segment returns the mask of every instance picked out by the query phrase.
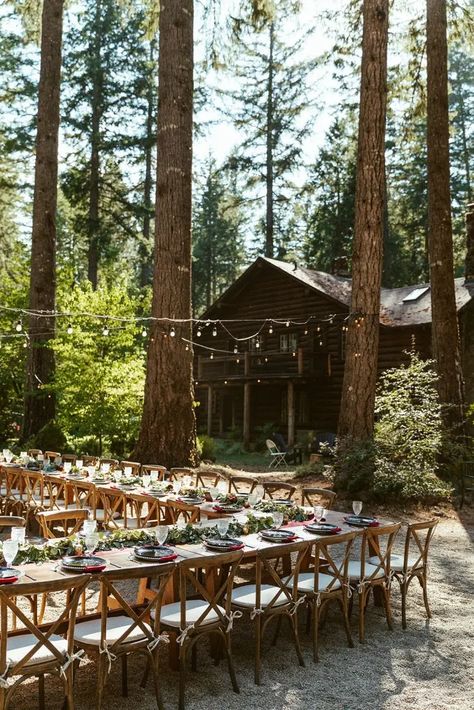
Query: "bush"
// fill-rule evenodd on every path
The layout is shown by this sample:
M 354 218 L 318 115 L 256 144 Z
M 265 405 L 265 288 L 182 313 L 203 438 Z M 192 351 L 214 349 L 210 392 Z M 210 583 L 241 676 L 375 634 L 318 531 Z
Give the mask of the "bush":
M 376 447 L 373 439 L 368 439 L 364 441 L 354 441 L 348 437 L 338 440 L 336 451 L 335 472 L 335 488 L 339 490 L 344 490 L 350 493 L 356 493 L 360 494 L 361 491 L 370 491 L 373 486 L 375 462 L 376 458 Z
M 266 451 L 266 439 L 272 439 L 272 435 L 278 428 L 278 426 L 270 422 L 271 423 L 266 423 L 258 427 L 255 427 L 255 432 L 256 434 L 254 444 L 254 451 Z
M 214 462 L 216 459 L 216 446 L 215 442 L 213 438 L 206 435 L 197 437 L 197 448 L 201 459 Z
M 62 453 L 66 451 L 67 447 L 67 441 L 66 436 L 57 422 L 53 420 L 45 425 L 35 436 L 30 438 L 24 445 L 26 449 L 37 448 L 46 451 L 46 450 L 55 451 Z
M 316 477 L 320 476 L 328 477 L 328 473 L 327 468 L 332 470 L 332 466 L 328 466 L 322 461 L 314 461 L 316 462 L 308 463 L 304 464 L 297 467 L 294 474 L 293 478 Z

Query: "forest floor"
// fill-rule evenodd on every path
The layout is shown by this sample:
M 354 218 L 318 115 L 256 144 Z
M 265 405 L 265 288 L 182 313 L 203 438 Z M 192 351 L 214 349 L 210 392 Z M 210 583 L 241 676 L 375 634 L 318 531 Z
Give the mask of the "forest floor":
M 262 686 L 253 684 L 253 631 L 251 623 L 243 619 L 236 622 L 233 634 L 233 652 L 241 695 L 232 692 L 225 663 L 214 667 L 204 646 L 198 653 L 198 673 L 188 672 L 185 705 L 191 710 L 264 708 L 270 710 L 468 710 L 474 708 L 474 687 L 472 681 L 472 660 L 474 656 L 474 628 L 472 612 L 474 581 L 474 508 L 468 505 L 460 512 L 447 506 L 443 509 L 411 511 L 392 509 L 377 510 L 380 516 L 402 519 L 426 518 L 436 514 L 440 520 L 431 548 L 429 594 L 433 618 L 427 621 L 419 587 L 414 584 L 409 596 L 407 631 L 401 628 L 400 596 L 397 588 L 393 589 L 394 632 L 388 631 L 382 609 L 370 604 L 367 615 L 366 643 L 362 645 L 357 642 L 357 612 L 355 608 L 352 620 L 355 648 L 348 648 L 336 605 L 330 612 L 321 634 L 320 663 L 313 665 L 310 639 L 304 632 L 304 614 L 301 614 L 301 636 L 306 668 L 297 664 L 287 627 L 283 626 L 277 645 L 272 647 L 267 639 L 263 661 Z M 150 678 L 145 689 L 139 687 L 144 661 L 138 657 L 129 662 L 129 698 L 121 698 L 119 664 L 113 665 L 106 692 L 104 710 L 111 710 L 120 704 L 121 710 L 153 710 L 156 706 Z M 94 707 L 95 669 L 93 662 L 85 661 L 78 672 L 75 690 L 76 710 L 89 710 Z M 168 670 L 165 647 L 161 661 L 161 682 L 165 708 L 177 707 L 178 673 Z M 37 683 L 33 680 L 19 690 L 10 707 L 15 710 L 29 710 L 37 705 Z M 63 699 L 59 681 L 51 678 L 46 681 L 48 710 L 61 707 Z M 92 590 L 87 603 L 92 609 L 98 596 Z

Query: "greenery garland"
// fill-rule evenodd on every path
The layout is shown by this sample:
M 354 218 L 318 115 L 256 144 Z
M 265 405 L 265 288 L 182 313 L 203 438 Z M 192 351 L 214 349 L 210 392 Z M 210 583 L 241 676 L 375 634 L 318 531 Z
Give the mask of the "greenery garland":
M 33 563 L 43 563 L 60 559 L 66 555 L 82 554 L 82 541 L 79 536 L 75 535 L 67 538 L 62 538 L 40 546 L 32 544 L 21 546 L 14 560 L 15 565 Z M 128 548 L 157 541 L 152 528 L 150 532 L 142 530 L 124 530 L 115 530 L 110 533 L 99 533 L 100 537 L 96 552 L 102 552 L 114 549 Z M 183 529 L 170 525 L 167 543 L 172 545 L 181 544 L 196 544 L 208 537 L 219 535 L 218 531 L 216 526 L 202 528 L 192 524 L 187 524 Z M 245 523 L 230 522 L 228 533 L 231 537 L 252 534 L 271 527 L 273 523 L 272 517 L 258 518 L 249 513 Z
M 303 522 L 312 517 L 312 513 L 308 513 L 304 508 L 296 505 L 291 505 L 280 504 L 270 501 L 259 502 L 255 507 L 255 509 L 261 512 L 271 513 L 278 512 L 282 513 L 284 517 L 284 522 L 293 521 Z

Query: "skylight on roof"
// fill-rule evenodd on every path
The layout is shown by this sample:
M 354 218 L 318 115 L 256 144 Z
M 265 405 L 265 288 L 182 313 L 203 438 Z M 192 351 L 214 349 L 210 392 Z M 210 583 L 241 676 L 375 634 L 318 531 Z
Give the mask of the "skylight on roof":
M 413 302 L 417 300 L 428 291 L 430 287 L 429 286 L 425 286 L 423 287 L 417 288 L 410 292 L 402 301 L 402 303 Z

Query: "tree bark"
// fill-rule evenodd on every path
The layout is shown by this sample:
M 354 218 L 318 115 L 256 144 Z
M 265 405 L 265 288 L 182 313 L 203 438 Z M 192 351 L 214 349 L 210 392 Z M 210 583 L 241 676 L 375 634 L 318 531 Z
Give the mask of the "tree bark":
M 56 223 L 58 156 L 58 137 L 60 117 L 60 90 L 63 6 L 64 0 L 51 0 L 43 4 L 42 17 L 41 55 L 37 123 L 35 177 L 33 212 L 31 266 L 29 304 L 30 310 L 54 312 L 56 293 Z M 55 318 L 31 316 L 29 320 L 29 351 L 27 361 L 26 386 L 22 435 L 23 441 L 35 434 L 55 416 L 55 398 L 53 393 L 47 391 L 47 385 L 53 381 L 55 368 L 54 354 L 48 343 L 55 335 Z
M 449 128 L 446 0 L 427 0 L 427 147 L 428 169 L 428 243 L 430 266 L 432 321 L 432 349 L 438 372 L 438 389 L 441 401 L 445 406 L 444 417 L 447 427 L 460 426 L 464 418 L 464 394 L 455 293 L 451 212 L 449 148 Z
M 152 157 L 154 142 L 154 94 L 153 87 L 150 82 L 147 95 L 146 135 L 145 158 L 144 199 L 143 240 L 139 247 L 140 271 L 140 286 L 144 287 L 148 285 L 152 282 L 153 270 L 153 255 L 150 249 L 152 202 L 153 177 L 152 172 Z M 150 62 L 153 62 L 155 58 L 155 40 L 150 41 L 149 56 Z
M 353 246 L 352 266 L 353 272 L 351 305 L 346 345 L 346 356 L 338 431 L 339 437 L 348 437 L 354 440 L 365 440 L 373 434 L 375 393 L 377 379 L 380 297 L 383 250 L 385 183 L 385 136 L 387 85 L 388 0 L 363 0 L 363 33 L 357 171 L 355 206 L 355 228 Z
M 266 211 L 265 234 L 265 256 L 273 259 L 274 253 L 274 224 L 273 201 L 273 180 L 274 176 L 273 155 L 273 84 L 274 67 L 273 65 L 274 49 L 274 27 L 273 22 L 270 22 L 269 29 L 269 58 L 267 88 L 267 108 L 266 131 Z
M 191 212 L 193 103 L 193 0 L 176 0 L 172 3 L 160 2 L 159 51 L 158 157 L 157 166 L 156 217 L 152 317 L 159 318 L 191 319 Z M 195 418 L 193 404 L 192 349 L 186 350 L 184 338 L 191 339 L 191 322 L 176 325 L 176 337 L 171 337 L 167 325 L 153 321 L 147 356 L 147 368 L 141 429 L 134 455 L 143 463 L 159 463 L 169 467 L 195 464 L 196 460 L 195 433 Z
M 95 290 L 98 284 L 98 268 L 100 257 L 100 218 L 99 213 L 100 191 L 100 126 L 102 114 L 103 71 L 101 64 L 101 49 L 102 9 L 101 0 L 96 0 L 95 19 L 95 32 L 91 44 L 91 52 L 93 59 L 93 70 L 92 74 L 93 80 L 91 116 L 91 136 L 89 174 L 88 240 L 88 278 Z

